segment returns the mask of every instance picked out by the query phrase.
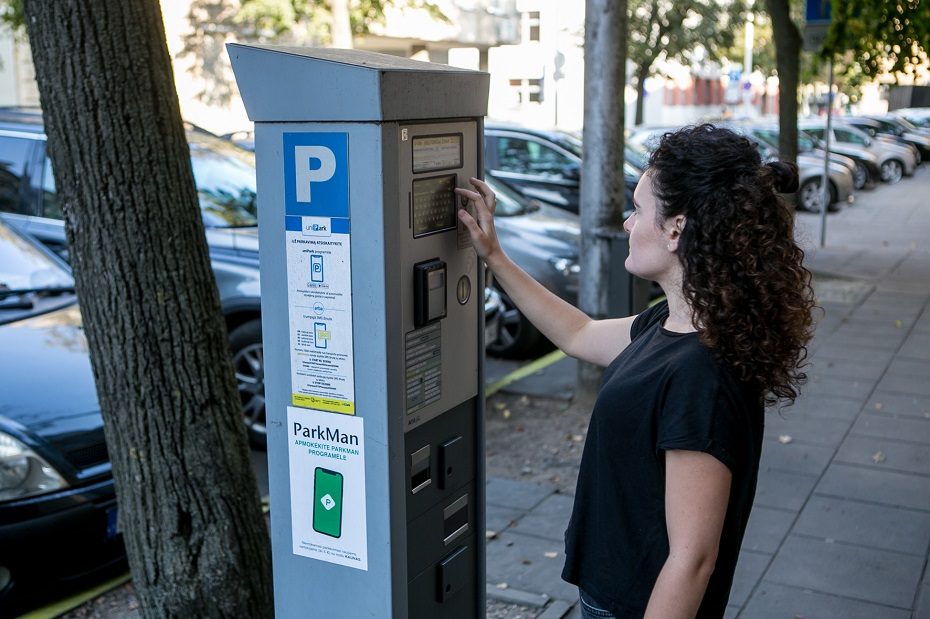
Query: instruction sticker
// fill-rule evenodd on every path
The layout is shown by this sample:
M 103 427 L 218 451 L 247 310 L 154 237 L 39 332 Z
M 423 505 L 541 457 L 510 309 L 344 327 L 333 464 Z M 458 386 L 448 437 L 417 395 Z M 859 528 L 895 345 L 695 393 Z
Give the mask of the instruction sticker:
M 348 135 L 344 133 L 284 133 L 285 216 L 291 370 L 291 403 L 296 406 L 351 415 L 355 415 L 352 316 L 348 166 Z
M 363 418 L 333 415 L 324 412 L 288 407 L 287 415 L 289 447 L 289 464 L 293 554 L 367 571 L 367 522 L 366 515 Z

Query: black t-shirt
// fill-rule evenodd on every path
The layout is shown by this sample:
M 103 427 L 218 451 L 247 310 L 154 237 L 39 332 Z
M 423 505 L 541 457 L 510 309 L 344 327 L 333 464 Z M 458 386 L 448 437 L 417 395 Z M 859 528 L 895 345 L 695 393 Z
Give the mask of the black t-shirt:
M 665 514 L 665 451 L 675 449 L 707 452 L 722 462 L 732 471 L 732 483 L 716 564 L 697 617 L 719 619 L 724 613 L 742 540 L 755 493 L 763 431 L 763 404 L 759 393 L 736 379 L 723 362 L 699 341 L 697 333 L 674 333 L 661 326 L 669 312 L 664 302 L 640 314 L 631 327 L 632 342 L 607 368 L 591 419 L 580 468 L 572 516 L 566 532 L 566 559 L 562 579 L 577 585 L 620 619 L 642 617 L 659 573 L 670 553 Z

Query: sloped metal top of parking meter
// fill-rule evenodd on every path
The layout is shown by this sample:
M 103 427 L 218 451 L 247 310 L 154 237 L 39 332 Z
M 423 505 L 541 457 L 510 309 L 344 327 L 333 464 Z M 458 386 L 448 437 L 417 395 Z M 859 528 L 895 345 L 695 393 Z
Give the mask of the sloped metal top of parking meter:
M 471 117 L 486 116 L 490 74 L 367 51 L 301 47 L 227 44 L 227 49 L 249 118 L 256 122 L 294 122 L 309 121 L 366 122 Z

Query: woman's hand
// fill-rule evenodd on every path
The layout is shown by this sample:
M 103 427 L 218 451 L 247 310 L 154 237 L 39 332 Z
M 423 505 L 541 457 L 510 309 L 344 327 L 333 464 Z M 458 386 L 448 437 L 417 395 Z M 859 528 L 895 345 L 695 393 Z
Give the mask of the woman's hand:
M 476 178 L 471 178 L 470 182 L 476 191 L 460 188 L 455 189 L 456 194 L 466 198 L 470 201 L 474 209 L 474 217 L 465 209 L 458 209 L 458 216 L 469 232 L 472 243 L 478 255 L 486 261 L 494 254 L 502 251 L 494 226 L 493 215 L 496 204 L 496 198 L 494 193 L 487 184 Z

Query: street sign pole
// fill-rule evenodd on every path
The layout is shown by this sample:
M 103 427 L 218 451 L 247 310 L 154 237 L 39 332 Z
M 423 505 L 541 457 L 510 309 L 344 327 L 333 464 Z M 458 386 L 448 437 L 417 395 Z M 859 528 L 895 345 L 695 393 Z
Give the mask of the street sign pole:
M 827 215 L 829 204 L 829 175 L 830 147 L 832 128 L 833 86 L 834 75 L 833 74 L 833 58 L 831 54 L 829 61 L 827 103 L 827 116 L 825 138 L 824 172 L 821 187 L 821 225 L 820 246 L 825 248 L 827 221 Z

